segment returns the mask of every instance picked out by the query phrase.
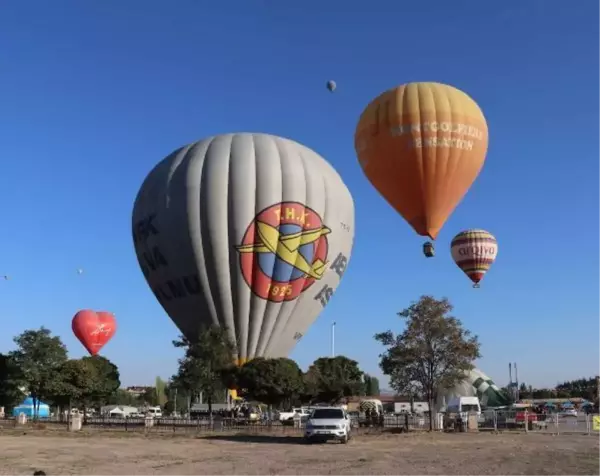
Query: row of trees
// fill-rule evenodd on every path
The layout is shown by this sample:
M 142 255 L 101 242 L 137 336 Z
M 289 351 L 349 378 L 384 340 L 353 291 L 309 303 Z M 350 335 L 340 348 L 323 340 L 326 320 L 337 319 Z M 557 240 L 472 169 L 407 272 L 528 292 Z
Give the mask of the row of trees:
M 149 389 L 143 398 L 157 404 L 165 404 L 168 410 L 185 410 L 190 400 L 201 392 L 209 406 L 228 388 L 234 388 L 247 399 L 277 406 L 288 406 L 297 402 L 338 402 L 348 396 L 376 395 L 380 392 L 377 378 L 362 373 L 357 362 L 346 357 L 318 358 L 305 373 L 290 359 L 254 359 L 240 368 L 233 366 L 234 347 L 225 328 L 211 327 L 201 331 L 193 342 L 183 337 L 173 343 L 184 351 L 176 372 L 168 384 L 159 380 L 153 390 Z M 464 378 L 464 373 L 472 368 L 472 362 L 480 356 L 478 338 L 462 327 L 461 321 L 450 315 L 453 306 L 445 299 L 437 300 L 430 296 L 423 296 L 398 315 L 407 322 L 404 331 L 396 335 L 390 330 L 374 336 L 386 348 L 380 357 L 380 368 L 389 377 L 392 388 L 399 394 L 426 399 L 432 407 L 439 389 L 451 387 Z M 52 335 L 48 329 L 29 330 L 14 339 L 18 349 L 2 357 L 0 373 L 0 400 L 7 407 L 21 398 L 24 388 L 35 398 L 57 405 L 76 404 L 84 406 L 98 406 L 103 403 L 123 403 L 124 394 L 118 390 L 120 384 L 118 368 L 104 357 L 68 359 L 66 349 L 58 337 Z
M 84 357 L 80 359 L 69 359 L 66 347 L 57 336 L 52 336 L 51 331 L 43 327 L 38 330 L 28 330 L 13 339 L 18 349 L 0 355 L 0 406 L 12 407 L 20 403 L 25 393 L 30 394 L 37 408 L 40 400 L 59 407 L 68 407 L 75 403 L 87 407 L 96 406 L 105 402 L 114 396 L 120 385 L 119 372 L 116 366 L 104 357 Z
M 519 397 L 522 399 L 540 399 L 563 398 L 581 398 L 594 402 L 598 397 L 598 376 L 591 378 L 583 378 L 564 382 L 558 385 L 554 388 L 534 388 L 524 383 L 519 384 Z
M 168 383 L 159 379 L 138 401 L 165 406 L 167 411 L 185 412 L 191 400 L 201 393 L 210 408 L 228 388 L 235 388 L 245 399 L 277 406 L 289 406 L 296 403 L 315 402 L 338 402 L 348 396 L 379 395 L 379 384 L 377 379 L 362 372 L 357 362 L 346 357 L 319 358 L 304 373 L 292 359 L 254 359 L 240 368 L 233 365 L 234 345 L 229 339 L 227 329 L 210 327 L 201 331 L 192 342 L 183 336 L 172 344 L 183 350 L 183 357 L 179 360 L 177 372 Z M 451 388 L 464 379 L 465 373 L 472 369 L 474 360 L 480 357 L 480 345 L 477 338 L 464 328 L 460 320 L 451 315 L 452 306 L 447 299 L 438 300 L 430 296 L 423 296 L 398 314 L 405 322 L 404 330 L 397 335 L 390 330 L 373 336 L 385 347 L 380 357 L 380 369 L 389 377 L 391 387 L 399 394 L 428 401 L 432 409 L 440 389 Z M 119 390 L 119 373 L 116 366 L 103 357 L 68 359 L 66 349 L 58 337 L 52 336 L 48 329 L 25 331 L 14 339 L 18 349 L 0 357 L 0 405 L 11 406 L 9 402 L 21 399 L 24 387 L 35 398 L 59 405 L 75 403 L 86 406 L 108 403 L 133 403 L 134 397 Z M 589 382 L 559 385 L 561 392 L 589 392 Z
M 232 366 L 234 350 L 226 329 L 218 327 L 211 327 L 202 331 L 193 343 L 184 337 L 173 343 L 176 347 L 184 349 L 184 355 L 180 360 L 177 374 L 172 377 L 172 385 L 187 395 L 202 392 L 210 409 L 215 399 L 222 395 L 226 388 L 237 389 L 239 395 L 250 401 L 256 401 L 277 407 L 289 407 L 297 403 L 308 403 L 314 401 L 334 403 L 350 396 L 378 396 L 380 391 L 378 379 L 361 371 L 357 362 L 344 356 L 317 359 L 304 374 L 295 361 L 287 358 L 256 358 L 241 367 Z
M 169 412 L 185 413 L 201 392 L 209 405 L 215 400 L 221 402 L 226 388 L 240 388 L 239 393 L 247 399 L 277 406 L 285 406 L 314 400 L 334 402 L 351 395 L 379 395 L 378 379 L 362 372 L 357 362 L 342 356 L 317 359 L 307 372 L 303 373 L 295 362 L 289 359 L 256 359 L 241 368 L 232 365 L 233 348 L 229 342 L 225 330 L 215 327 L 204 330 L 193 344 L 184 338 L 174 342 L 175 346 L 184 349 L 184 356 L 179 362 L 178 371 L 168 383 L 157 376 L 154 387 L 147 387 L 141 395 L 135 395 L 121 388 L 118 367 L 102 356 L 69 359 L 65 345 L 47 329 L 43 327 L 37 330 L 28 330 L 13 339 L 17 349 L 5 354 L 0 354 L 0 406 L 10 408 L 19 404 L 28 393 L 37 405 L 41 401 L 62 408 L 76 406 L 84 409 L 111 404 L 140 406 L 159 405 Z

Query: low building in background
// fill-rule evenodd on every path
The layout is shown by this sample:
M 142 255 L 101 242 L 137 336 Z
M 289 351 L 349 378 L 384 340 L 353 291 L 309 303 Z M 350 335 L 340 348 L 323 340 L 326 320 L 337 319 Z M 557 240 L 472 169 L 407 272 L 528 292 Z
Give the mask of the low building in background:
M 126 417 L 130 416 L 134 414 L 138 414 L 138 408 L 132 406 L 122 405 L 109 405 L 101 407 L 101 413 L 103 416 L 116 417 Z

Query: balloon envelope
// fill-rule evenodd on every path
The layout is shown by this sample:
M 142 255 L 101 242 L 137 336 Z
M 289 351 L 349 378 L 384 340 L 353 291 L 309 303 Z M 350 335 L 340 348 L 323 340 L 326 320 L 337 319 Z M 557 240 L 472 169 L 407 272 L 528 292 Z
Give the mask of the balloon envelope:
M 485 230 L 477 229 L 472 229 L 459 232 L 453 239 L 451 243 L 451 250 L 452 258 L 462 271 L 476 284 L 480 282 L 495 260 L 498 252 L 498 246 L 497 241 L 493 235 Z
M 351 254 L 354 231 L 354 207 L 352 197 L 337 172 L 317 153 L 294 141 L 270 135 L 243 133 L 210 137 L 177 150 L 157 165 L 146 178 L 136 198 L 133 213 L 133 235 L 136 254 L 143 273 L 155 296 L 182 333 L 190 340 L 195 340 L 202 327 L 216 325 L 227 328 L 241 363 L 258 356 L 274 357 L 287 356 L 320 313 L 339 284 Z
M 484 163 L 488 141 L 488 131 L 485 119 L 479 107 L 468 95 L 453 87 L 437 83 L 409 83 L 385 92 L 371 102 L 362 113 L 355 132 L 355 147 L 359 162 L 367 178 L 389 203 L 403 216 L 419 235 L 435 238 L 449 216 L 477 177 Z
M 330 92 L 334 92 L 337 87 L 337 85 L 335 81 L 331 80 L 327 82 L 327 88 Z
M 96 355 L 113 336 L 115 334 L 117 325 L 114 315 L 108 312 L 95 312 L 91 310 L 81 310 L 75 314 L 72 320 L 72 328 L 73 332 L 86 349 L 92 356 Z

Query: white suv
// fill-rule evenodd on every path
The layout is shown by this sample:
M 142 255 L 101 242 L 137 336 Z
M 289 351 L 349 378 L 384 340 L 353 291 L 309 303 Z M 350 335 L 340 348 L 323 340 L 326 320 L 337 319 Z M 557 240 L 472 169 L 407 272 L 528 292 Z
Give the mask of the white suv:
M 351 426 L 349 417 L 343 409 L 338 407 L 321 407 L 313 410 L 306 424 L 304 437 L 306 442 L 310 443 L 314 441 L 324 441 L 332 439 L 338 440 L 344 444 L 348 442 L 350 438 Z

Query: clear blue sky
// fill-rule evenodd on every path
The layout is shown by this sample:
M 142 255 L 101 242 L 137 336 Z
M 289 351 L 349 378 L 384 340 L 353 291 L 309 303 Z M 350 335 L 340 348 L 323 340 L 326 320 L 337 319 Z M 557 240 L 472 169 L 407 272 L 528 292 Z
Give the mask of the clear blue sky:
M 402 329 L 396 313 L 424 293 L 450 297 L 458 317 L 482 340 L 481 368 L 499 383 L 507 383 L 507 362 L 518 361 L 521 379 L 536 386 L 598 373 L 599 302 L 598 117 L 598 2 L 580 0 L 574 5 L 558 0 L 421 2 L 280 2 L 268 0 L 225 2 L 131 0 L 123 1 L 5 1 L 0 18 L 0 132 L 2 221 L 0 272 L 12 278 L 0 284 L 0 352 L 12 349 L 12 335 L 44 324 L 62 337 L 75 358 L 85 353 L 70 331 L 71 316 L 81 307 L 114 311 L 121 327 L 103 353 L 120 366 L 123 384 L 150 384 L 157 374 L 168 378 L 175 370 L 178 353 L 170 344 L 178 332 L 147 287 L 134 255 L 130 229 L 131 206 L 140 183 L 153 165 L 177 147 L 212 134 L 241 131 L 267 132 L 290 137 L 318 151 L 338 169 L 356 200 L 356 244 L 349 268 L 332 302 L 291 356 L 304 366 L 329 351 L 329 324 L 337 320 L 337 351 L 358 360 L 364 370 L 377 374 L 380 348 L 371 335 L 389 328 Z M 455 85 L 472 95 L 486 114 L 490 130 L 490 148 L 483 172 L 439 235 L 436 259 L 425 260 L 421 253 L 422 241 L 365 180 L 353 150 L 353 129 L 364 106 L 381 91 L 408 81 L 438 81 Z M 449 242 L 455 233 L 470 226 L 488 229 L 499 238 L 499 258 L 477 291 L 450 259 Z M 338 91 L 330 96 L 324 86 L 329 78 L 338 81 Z

